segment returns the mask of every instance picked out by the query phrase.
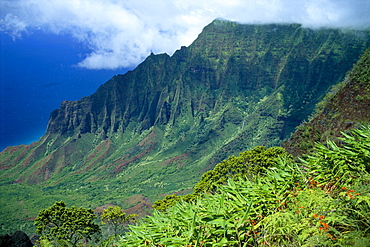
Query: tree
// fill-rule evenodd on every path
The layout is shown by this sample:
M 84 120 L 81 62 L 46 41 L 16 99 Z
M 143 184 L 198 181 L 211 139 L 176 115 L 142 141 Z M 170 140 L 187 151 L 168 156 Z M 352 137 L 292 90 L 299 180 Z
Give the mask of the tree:
M 38 217 L 35 220 L 36 232 L 42 236 L 42 238 L 51 241 L 66 241 L 74 246 L 82 240 L 91 240 L 93 235 L 101 232 L 100 227 L 93 222 L 96 218 L 92 210 L 83 208 L 75 207 L 67 208 L 65 202 L 61 201 L 55 203 L 49 208 L 40 210 Z
M 135 217 L 137 217 L 137 214 L 126 215 L 126 213 L 118 206 L 114 206 L 116 207 L 108 207 L 106 210 L 105 208 L 101 217 L 102 221 L 102 224 L 106 224 L 108 225 L 108 231 L 110 230 L 109 229 L 113 229 L 113 234 L 116 235 L 122 232 L 123 231 L 125 226 L 131 222 L 132 222 L 136 221 Z

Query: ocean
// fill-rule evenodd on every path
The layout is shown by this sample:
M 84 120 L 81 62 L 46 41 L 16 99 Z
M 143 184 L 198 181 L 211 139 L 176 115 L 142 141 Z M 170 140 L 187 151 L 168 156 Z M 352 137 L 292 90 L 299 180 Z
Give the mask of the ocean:
M 104 83 L 117 74 L 124 74 L 129 69 L 113 70 L 90 70 L 75 66 L 91 51 L 68 35 L 60 35 L 48 34 L 35 30 L 30 34 L 25 35 L 20 39 L 14 40 L 6 33 L 0 32 L 1 45 L 0 56 L 0 151 L 9 146 L 28 144 L 39 139 L 45 133 L 50 113 L 59 107 L 60 103 L 65 100 L 76 100 L 94 93 L 100 85 Z

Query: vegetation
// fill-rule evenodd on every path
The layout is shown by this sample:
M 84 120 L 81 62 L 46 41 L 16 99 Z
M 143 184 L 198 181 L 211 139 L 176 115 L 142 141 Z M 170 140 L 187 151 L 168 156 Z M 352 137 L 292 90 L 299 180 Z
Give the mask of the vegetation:
M 267 149 L 262 146 L 258 146 L 250 150 L 242 152 L 238 157 L 232 156 L 215 166 L 215 168 L 203 174 L 201 180 L 194 186 L 194 193 L 210 192 L 212 193 L 216 192 L 218 186 L 226 183 L 230 179 L 237 180 L 235 179 L 247 177 L 252 180 L 256 179 L 256 176 L 263 176 L 264 174 L 265 168 L 277 166 L 276 165 L 279 160 L 279 157 L 285 159 L 289 159 L 292 157 L 282 147 L 272 147 Z
M 153 215 L 141 221 L 138 225 L 130 227 L 130 232 L 122 237 L 120 246 L 280 246 L 370 246 L 370 234 L 369 230 L 370 222 L 370 178 L 368 160 L 370 148 L 370 127 L 364 127 L 347 134 L 342 139 L 344 146 L 340 148 L 329 141 L 327 146 L 318 145 L 312 155 L 308 157 L 301 163 L 297 164 L 286 157 L 279 157 L 274 167 L 262 167 L 263 176 L 257 175 L 254 180 L 247 176 L 236 181 L 229 179 L 227 185 L 218 185 L 217 192 L 213 194 L 207 193 L 199 197 L 193 202 L 177 202 L 164 212 L 154 211 Z
M 76 207 L 67 208 L 65 203 L 62 200 L 61 202 L 57 202 L 49 208 L 41 210 L 38 216 L 35 220 L 36 232 L 41 235 L 41 241 L 46 242 L 52 242 L 61 243 L 66 242 L 74 246 L 81 241 L 86 242 L 92 239 L 92 237 L 100 232 L 100 227 L 93 222 L 96 217 L 91 209 L 80 208 Z
M 141 203 L 148 205 L 166 195 L 171 195 L 158 206 L 165 210 L 175 201 L 197 202 L 198 195 L 207 191 L 217 195 L 218 191 L 228 180 L 216 174 L 223 174 L 238 183 L 240 174 L 253 184 L 258 176 L 264 179 L 266 171 L 276 166 L 275 155 L 282 149 L 269 147 L 280 145 L 312 111 L 314 107 L 324 96 L 330 87 L 343 80 L 345 74 L 369 44 L 369 33 L 357 31 L 344 32 L 334 29 L 310 30 L 297 24 L 243 25 L 232 22 L 217 20 L 206 27 L 193 44 L 176 51 L 173 56 L 152 54 L 134 70 L 122 75 L 115 76 L 101 87 L 92 95 L 75 102 L 64 101 L 60 108 L 52 112 L 47 133 L 39 141 L 32 144 L 6 148 L 0 155 L 0 186 L 2 193 L 0 201 L 0 234 L 11 233 L 20 229 L 30 235 L 34 233 L 33 221 L 40 209 L 49 207 L 56 201 L 64 201 L 69 205 L 78 205 L 84 208 L 96 209 L 104 205 L 117 205 L 126 209 Z M 312 148 L 315 141 L 322 141 L 340 131 L 343 125 L 353 127 L 362 119 L 370 119 L 368 108 L 369 100 L 366 84 L 368 63 L 359 63 L 354 73 L 350 72 L 342 87 L 337 93 L 344 102 L 322 108 L 322 116 L 316 124 L 325 129 L 321 132 L 314 126 L 302 127 L 302 135 L 315 138 L 313 142 L 296 142 L 303 147 Z M 253 159 L 270 153 L 274 154 L 260 165 L 254 166 Z M 234 157 L 213 171 L 214 165 L 245 150 L 250 150 L 238 157 Z M 196 193 L 185 196 L 173 196 L 192 192 L 197 181 Z M 336 114 L 340 117 L 330 122 L 325 120 Z M 352 113 L 362 117 L 352 119 Z M 334 96 L 328 103 L 338 99 Z M 136 201 L 131 198 L 146 198 Z M 203 180 L 198 180 L 206 172 Z
M 219 174 L 208 172 L 207 176 L 202 177 L 201 184 L 212 184 L 211 188 L 198 193 L 191 201 L 177 200 L 165 210 L 154 210 L 153 215 L 140 220 L 136 225 L 130 225 L 128 232 L 120 232 L 120 241 L 117 237 L 118 228 L 133 219 L 132 215 L 126 216 L 119 207 L 110 207 L 103 212 L 101 220 L 109 224 L 114 228 L 113 235 L 99 245 L 108 246 L 115 244 L 122 246 L 236 246 L 367 246 L 370 242 L 370 168 L 369 164 L 370 140 L 370 125 L 343 134 L 342 145 L 340 148 L 329 140 L 326 145 L 317 144 L 314 152 L 296 164 L 283 149 L 258 147 L 242 153 L 239 157 L 231 157 L 214 168 L 218 171 L 222 167 L 228 167 L 236 172 L 229 176 L 226 183 L 218 181 Z M 83 238 L 89 239 L 92 233 L 100 232 L 95 225 L 90 231 L 81 230 L 80 222 L 91 222 L 91 212 L 87 214 L 88 221 L 81 220 L 86 214 L 86 210 L 82 210 L 83 214 L 72 214 L 77 208 L 66 210 L 64 202 L 60 202 L 41 212 L 35 222 L 38 230 L 48 241 L 73 240 L 73 245 Z M 74 230 L 65 232 L 62 228 L 54 228 L 58 225 L 68 226 L 68 229 L 75 229 L 82 235 L 74 236 L 70 235 Z M 242 159 L 249 162 L 256 161 L 247 170 L 243 162 L 236 161 Z M 47 225 L 49 230 L 45 234 L 44 230 Z
M 91 209 L 76 207 L 67 208 L 65 203 L 62 201 L 57 203 L 46 209 L 40 210 L 38 217 L 35 219 L 34 223 L 36 227 L 36 233 L 41 235 L 40 239 L 36 242 L 40 247 L 65 246 L 106 246 L 106 247 L 115 245 L 119 239 L 119 235 L 123 234 L 126 230 L 128 224 L 135 222 L 137 215 L 133 214 L 127 215 L 120 207 L 116 206 L 105 209 L 99 217 L 102 225 L 96 224 L 97 217 Z
M 303 124 L 298 127 L 296 132 L 286 141 L 282 144 L 288 151 L 296 156 L 309 153 L 313 150 L 316 142 L 325 143 L 327 139 L 336 140 L 336 137 L 341 135 L 340 132 L 345 132 L 359 125 L 366 125 L 370 123 L 370 113 L 369 109 L 370 99 L 370 47 L 362 55 L 358 62 L 354 66 L 347 74 L 346 78 L 340 83 L 334 86 L 321 102 L 317 104 L 316 109 L 309 122 Z M 340 141 L 335 143 L 340 145 Z
M 238 157 L 232 156 L 216 165 L 214 169 L 208 171 L 203 174 L 200 181 L 194 186 L 193 194 L 189 194 L 180 196 L 172 195 L 167 195 L 164 199 L 156 201 L 153 206 L 156 209 L 161 211 L 165 210 L 176 202 L 179 201 L 185 201 L 190 202 L 194 201 L 196 197 L 203 193 L 216 193 L 220 185 L 227 183 L 229 179 L 236 180 L 239 178 L 247 177 L 252 180 L 256 179 L 256 176 L 263 176 L 265 168 L 271 167 L 275 167 L 280 158 L 291 160 L 293 158 L 282 147 L 276 147 L 266 148 L 262 146 L 258 146 L 252 149 L 242 152 Z
M 108 234 L 116 236 L 119 234 L 122 234 L 125 229 L 126 225 L 137 220 L 135 219 L 137 216 L 136 214 L 126 215 L 126 214 L 120 207 L 116 206 L 112 207 L 109 207 L 102 212 L 101 219 L 102 223 L 108 225 Z

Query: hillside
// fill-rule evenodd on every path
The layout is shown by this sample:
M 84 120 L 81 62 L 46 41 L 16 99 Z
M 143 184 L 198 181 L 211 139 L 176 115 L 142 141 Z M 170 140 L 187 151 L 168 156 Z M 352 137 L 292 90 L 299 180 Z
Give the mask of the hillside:
M 329 89 L 344 79 L 346 73 L 369 45 L 369 38 L 366 32 L 329 29 L 312 30 L 296 24 L 243 25 L 227 21 L 216 20 L 206 27 L 192 45 L 179 49 L 173 56 L 152 54 L 134 70 L 122 75 L 115 76 L 103 85 L 92 95 L 75 102 L 66 101 L 56 110 L 51 113 L 46 134 L 33 144 L 7 148 L 0 155 L 0 168 L 1 188 L 4 192 L 1 219 L 3 232 L 23 224 L 26 229 L 31 223 L 39 208 L 45 208 L 55 201 L 62 199 L 68 203 L 93 208 L 108 204 L 130 207 L 130 198 L 141 198 L 155 200 L 167 193 L 187 193 L 203 173 L 228 156 L 258 145 L 273 146 L 288 138 L 295 128 L 310 115 L 317 103 L 321 101 Z
M 315 114 L 308 122 L 298 126 L 296 131 L 289 140 L 283 142 L 282 146 L 295 156 L 299 156 L 311 152 L 317 142 L 324 143 L 329 139 L 336 140 L 336 137 L 342 136 L 340 132 L 347 132 L 353 128 L 357 128 L 362 125 L 368 125 L 370 122 L 370 112 L 369 108 L 370 104 L 370 47 L 364 53 L 358 62 L 347 74 L 346 78 L 341 82 L 333 87 L 331 91 L 326 96 L 317 106 L 315 110 Z

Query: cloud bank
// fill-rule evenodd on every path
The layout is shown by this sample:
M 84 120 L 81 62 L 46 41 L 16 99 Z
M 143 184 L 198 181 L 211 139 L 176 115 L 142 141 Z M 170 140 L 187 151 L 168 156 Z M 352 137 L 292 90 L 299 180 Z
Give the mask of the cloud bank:
M 222 18 L 245 23 L 278 23 L 291 22 L 300 23 L 305 26 L 314 27 L 331 26 L 329 27 L 370 28 L 370 0 L 226 0 L 130 0 L 0 0 L 0 31 L 8 32 L 14 39 L 19 38 L 27 34 L 32 35 L 32 30 L 39 29 L 49 33 L 70 35 L 87 46 L 92 51 L 77 66 L 92 69 L 112 69 L 133 67 L 142 61 L 150 52 L 171 54 L 182 45 L 188 46 L 197 36 L 201 32 L 202 28 L 216 18 Z

